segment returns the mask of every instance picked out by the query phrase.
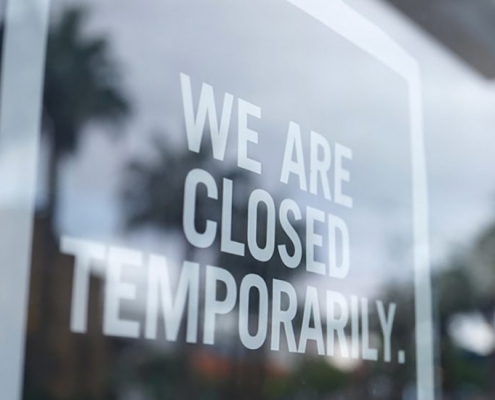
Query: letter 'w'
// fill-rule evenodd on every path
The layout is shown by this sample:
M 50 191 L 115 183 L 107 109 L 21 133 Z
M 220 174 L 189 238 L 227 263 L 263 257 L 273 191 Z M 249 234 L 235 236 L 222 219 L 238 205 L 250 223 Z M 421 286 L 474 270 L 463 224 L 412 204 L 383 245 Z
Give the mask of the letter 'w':
M 180 75 L 182 96 L 189 151 L 199 153 L 207 118 L 208 118 L 213 153 L 213 157 L 218 160 L 224 159 L 231 118 L 234 96 L 225 92 L 220 122 L 219 125 L 216 109 L 213 87 L 205 83 L 202 84 L 197 110 L 196 117 L 194 114 L 194 109 L 191 82 L 189 75 L 181 73 Z

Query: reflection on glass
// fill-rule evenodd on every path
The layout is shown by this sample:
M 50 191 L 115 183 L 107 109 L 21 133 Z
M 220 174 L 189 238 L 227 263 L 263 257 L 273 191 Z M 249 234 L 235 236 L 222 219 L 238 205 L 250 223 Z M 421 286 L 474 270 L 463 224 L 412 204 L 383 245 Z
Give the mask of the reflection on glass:
M 289 48 L 283 27 L 272 28 L 268 12 L 263 23 L 272 39 L 264 42 L 250 26 L 219 25 L 204 35 L 205 44 L 198 52 L 187 54 L 184 49 L 194 45 L 203 24 L 215 18 L 208 9 L 193 11 L 188 4 L 167 4 L 156 22 L 164 25 L 165 35 L 157 43 L 154 32 L 117 25 L 141 36 L 140 55 L 116 56 L 105 33 L 91 31 L 87 12 L 55 5 L 47 53 L 44 130 L 47 178 L 40 191 L 34 244 L 25 397 L 59 398 L 95 397 L 256 398 L 396 398 L 414 390 L 414 319 L 406 291 L 382 290 L 393 284 L 408 287 L 411 275 L 411 190 L 408 143 L 407 94 L 404 82 L 366 55 L 288 5 L 268 11 L 284 13 L 284 21 L 307 25 L 307 33 Z M 225 7 L 234 22 L 244 13 L 257 14 L 261 4 Z M 175 21 L 188 17 L 194 19 L 183 28 L 180 46 L 173 37 Z M 358 117 L 351 120 L 339 118 L 351 108 Z M 104 138 L 104 132 L 119 133 L 120 141 Z M 164 48 L 157 61 L 152 57 L 159 42 Z M 252 42 L 241 42 L 246 32 L 253 32 Z M 221 54 L 230 54 L 219 69 Z M 378 102 L 387 102 L 388 108 L 377 107 Z M 100 142 L 91 150 L 91 140 Z
M 417 399 L 413 265 L 412 192 L 408 84 L 387 67 L 286 2 L 147 1 L 143 3 L 53 0 L 44 81 L 42 138 L 33 244 L 23 397 L 27 399 Z M 461 238 L 466 245 L 453 251 L 435 247 L 434 298 L 438 396 L 455 399 L 489 399 L 495 393 L 492 376 L 495 348 L 494 316 L 493 229 L 485 215 L 480 235 L 479 223 Z M 462 212 L 455 198 L 461 189 L 450 183 L 451 208 L 437 203 L 448 185 L 442 173 L 447 169 L 453 177 L 461 168 L 453 150 L 444 146 L 442 159 L 457 161 L 442 169 L 436 160 L 431 163 L 433 245 L 440 236 L 450 240 L 447 218 Z M 455 62 L 418 33 L 418 28 L 399 18 L 389 6 L 374 4 L 383 21 L 427 55 L 432 52 L 448 66 Z M 446 124 L 431 97 L 450 97 L 425 91 L 427 134 Z M 456 93 L 469 99 L 490 86 L 484 81 L 473 89 L 462 88 Z M 442 73 L 426 71 L 425 84 L 434 87 Z M 456 74 L 469 83 L 472 72 Z

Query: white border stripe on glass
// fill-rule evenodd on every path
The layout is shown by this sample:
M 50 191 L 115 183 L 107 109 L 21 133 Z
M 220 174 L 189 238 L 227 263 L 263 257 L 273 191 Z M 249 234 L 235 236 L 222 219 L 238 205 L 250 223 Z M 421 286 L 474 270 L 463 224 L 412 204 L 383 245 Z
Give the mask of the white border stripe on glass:
M 395 42 L 380 29 L 341 0 L 287 0 L 386 65 L 407 81 L 409 88 L 409 102 L 411 121 L 411 143 L 413 186 L 414 232 L 415 308 L 417 361 L 417 400 L 433 400 L 435 396 L 434 383 L 433 323 L 432 316 L 431 275 L 429 257 L 427 180 L 423 130 L 421 79 L 418 63 Z
M 19 400 L 22 395 L 27 312 L 29 291 L 29 279 L 35 194 L 37 160 L 39 147 L 42 88 L 48 20 L 49 0 L 11 0 L 7 2 L 2 68 L 0 102 L 0 388 L 2 400 Z

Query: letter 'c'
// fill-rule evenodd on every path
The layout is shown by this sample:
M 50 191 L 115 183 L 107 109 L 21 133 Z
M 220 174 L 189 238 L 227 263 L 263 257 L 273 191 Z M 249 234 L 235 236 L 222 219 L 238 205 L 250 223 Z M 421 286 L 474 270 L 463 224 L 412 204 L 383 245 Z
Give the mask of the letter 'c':
M 218 189 L 214 179 L 211 174 L 201 169 L 194 169 L 188 173 L 185 182 L 183 216 L 183 227 L 186 238 L 193 246 L 200 248 L 207 248 L 212 245 L 215 239 L 217 228 L 217 223 L 213 221 L 207 220 L 205 231 L 201 233 L 196 230 L 195 221 L 195 217 L 197 188 L 200 183 L 206 186 L 208 197 L 217 200 L 218 198 Z

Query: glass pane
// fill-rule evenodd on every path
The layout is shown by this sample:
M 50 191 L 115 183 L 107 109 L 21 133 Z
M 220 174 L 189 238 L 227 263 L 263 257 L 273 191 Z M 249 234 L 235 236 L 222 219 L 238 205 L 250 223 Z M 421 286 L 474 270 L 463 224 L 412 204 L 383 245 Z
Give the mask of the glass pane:
M 448 3 L 437 0 L 262 1 L 164 0 L 125 1 L 67 0 L 12 0 L 0 6 L 2 52 L 0 119 L 0 286 L 0 327 L 0 384 L 8 400 L 71 399 L 421 399 L 490 399 L 495 393 L 491 378 L 495 353 L 492 195 L 495 52 L 492 28 L 495 6 L 487 0 Z

